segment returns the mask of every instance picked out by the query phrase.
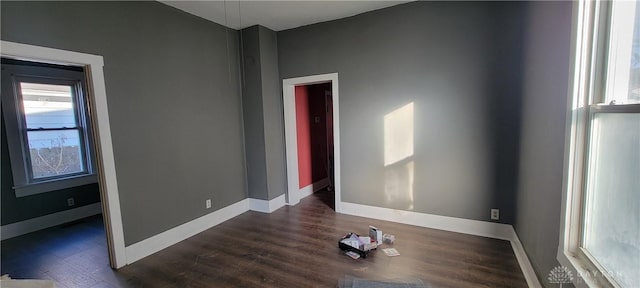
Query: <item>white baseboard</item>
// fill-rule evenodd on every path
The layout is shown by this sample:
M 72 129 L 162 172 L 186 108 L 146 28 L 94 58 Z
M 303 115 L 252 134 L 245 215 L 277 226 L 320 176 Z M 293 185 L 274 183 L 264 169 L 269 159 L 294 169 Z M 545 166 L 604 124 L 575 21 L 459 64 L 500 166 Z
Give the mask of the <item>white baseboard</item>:
M 11 238 L 51 227 L 102 213 L 101 203 L 99 202 L 63 211 L 26 220 L 1 226 L 0 229 L 0 239 L 3 240 Z
M 417 226 L 486 237 L 510 241 L 512 248 L 529 287 L 537 288 L 542 287 L 515 231 L 511 225 L 452 217 L 413 212 L 358 204 L 345 202 L 341 202 L 342 213 L 352 215 L 370 218 Z
M 159 251 L 204 231 L 221 223 L 239 215 L 249 210 L 249 198 L 247 198 L 196 219 L 141 241 L 126 247 L 125 246 L 127 265 Z
M 266 213 L 271 213 L 276 210 L 286 205 L 285 195 L 283 194 L 271 200 L 265 200 L 259 199 L 249 198 L 249 209 L 253 211 L 261 212 Z
M 301 188 L 299 193 L 300 195 L 300 199 L 302 199 L 313 194 L 314 193 L 330 185 L 330 181 L 328 177 Z
M 466 219 L 436 215 L 393 209 L 343 202 L 341 203 L 342 213 L 347 214 L 364 217 L 389 221 L 423 227 L 449 231 L 480 236 L 500 239 L 505 240 L 510 240 L 511 236 L 510 229 L 511 225 L 497 223 Z
M 541 288 L 542 286 L 538 279 L 531 263 L 521 243 L 517 234 L 511 225 L 510 226 L 511 239 L 510 240 L 512 248 L 517 259 L 524 276 L 529 287 Z
M 250 210 L 259 212 L 270 213 L 286 205 L 284 194 L 271 200 L 267 200 L 248 198 L 181 225 L 146 239 L 126 247 L 127 264 L 130 264 L 152 254 L 186 239 Z

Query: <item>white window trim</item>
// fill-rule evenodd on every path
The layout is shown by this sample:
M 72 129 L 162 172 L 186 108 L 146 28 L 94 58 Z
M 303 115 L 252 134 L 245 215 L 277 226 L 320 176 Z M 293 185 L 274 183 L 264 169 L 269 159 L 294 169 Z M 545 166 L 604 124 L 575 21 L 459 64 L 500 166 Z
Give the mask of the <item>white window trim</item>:
M 590 75 L 586 75 L 583 71 L 590 71 L 591 63 L 590 59 L 592 47 L 587 43 L 592 43 L 592 36 L 589 32 L 591 28 L 591 23 L 589 18 L 592 1 L 577 2 L 573 2 L 571 64 L 572 69 L 570 77 L 568 99 L 568 110 L 566 123 L 565 152 L 563 183 L 563 189 L 559 244 L 557 255 L 557 259 L 561 265 L 567 267 L 576 272 L 573 283 L 576 287 L 593 287 L 599 284 L 592 278 L 586 277 L 579 281 L 579 275 L 587 275 L 589 268 L 584 261 L 578 258 L 576 253 L 579 248 L 581 208 L 583 181 L 581 176 L 583 164 L 582 157 L 584 148 L 584 143 L 586 136 L 587 114 L 584 108 L 587 102 L 587 97 L 586 93 L 590 82 Z
M 577 287 L 616 287 L 609 275 L 600 271 L 583 253 L 579 253 L 580 247 L 583 194 L 585 183 L 583 173 L 585 162 L 585 143 L 588 139 L 589 118 L 588 107 L 590 103 L 602 102 L 606 99 L 597 99 L 602 95 L 594 95 L 595 89 L 603 89 L 602 83 L 612 83 L 611 77 L 625 78 L 624 81 L 628 81 L 628 69 L 623 69 L 614 65 L 609 65 L 608 79 L 603 79 L 601 72 L 605 63 L 593 56 L 594 53 L 602 53 L 603 43 L 593 40 L 602 36 L 597 33 L 608 33 L 600 27 L 594 34 L 593 28 L 596 23 L 595 19 L 601 18 L 597 13 L 603 12 L 593 8 L 601 1 L 574 1 L 573 5 L 572 28 L 571 66 L 568 99 L 568 109 L 566 120 L 565 151 L 561 211 L 560 233 L 557 259 L 561 265 L 569 268 L 575 272 L 572 282 Z M 630 45 L 626 43 L 620 43 L 615 39 L 608 40 L 618 42 L 608 48 L 614 53 L 622 53 L 621 49 L 629 49 Z M 607 86 L 607 95 L 612 95 L 612 86 Z M 619 25 L 614 18 L 611 25 Z M 622 48 L 621 44 L 628 45 Z M 618 109 L 627 109 L 625 106 Z M 590 100 L 594 98 L 599 101 Z
M 14 59 L 35 61 L 48 63 L 84 66 L 88 70 L 87 90 L 92 91 L 90 95 L 94 113 L 92 117 L 95 139 L 96 161 L 103 211 L 107 234 L 111 265 L 114 268 L 120 268 L 126 265 L 126 257 L 122 218 L 119 198 L 114 156 L 111 137 L 106 91 L 103 69 L 104 64 L 102 56 L 50 48 L 5 41 L 0 41 L 0 56 Z
M 16 185 L 12 188 L 15 190 L 16 197 L 21 197 L 43 193 L 64 189 L 90 184 L 94 184 L 98 182 L 98 177 L 94 174 L 88 174 L 90 175 L 85 175 L 62 177 L 46 181 L 42 181 L 24 184 L 25 185 Z

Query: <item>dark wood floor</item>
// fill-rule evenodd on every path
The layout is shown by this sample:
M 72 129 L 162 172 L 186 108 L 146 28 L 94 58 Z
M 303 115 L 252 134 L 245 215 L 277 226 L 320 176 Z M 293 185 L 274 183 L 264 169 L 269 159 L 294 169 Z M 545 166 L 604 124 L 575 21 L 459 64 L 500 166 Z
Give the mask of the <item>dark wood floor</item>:
M 7 274 L 16 279 L 46 279 L 55 281 L 57 287 L 63 288 L 70 287 L 118 287 L 115 273 L 109 266 L 107 247 L 102 217 L 99 215 L 74 222 L 2 241 L 0 244 L 1 274 Z
M 52 278 L 65 287 L 335 287 L 344 276 L 377 280 L 421 280 L 429 287 L 526 287 L 525 281 L 509 242 L 500 240 L 430 229 L 359 217 L 337 214 L 326 204 L 332 201 L 323 192 L 306 198 L 296 207 L 284 207 L 270 214 L 247 212 L 206 231 L 117 271 L 108 268 L 103 234 L 97 233 L 91 218 L 82 225 L 75 226 L 88 228 L 88 232 L 80 232 L 84 237 L 76 236 L 70 245 L 84 252 L 77 254 L 66 252 L 74 248 L 61 249 L 57 258 L 48 256 L 31 263 L 35 258 L 20 260 L 4 255 L 29 250 L 20 246 L 33 242 L 42 243 L 44 235 L 36 233 L 2 242 L 2 273 L 9 273 L 16 277 Z M 367 235 L 368 225 L 373 225 L 396 236 L 396 243 L 380 248 L 395 247 L 402 255 L 390 258 L 381 251 L 374 251 L 368 258 L 355 260 L 344 255 L 337 247 L 337 240 L 349 231 Z M 89 238 L 94 245 L 88 248 Z M 62 248 L 60 244 L 51 246 Z

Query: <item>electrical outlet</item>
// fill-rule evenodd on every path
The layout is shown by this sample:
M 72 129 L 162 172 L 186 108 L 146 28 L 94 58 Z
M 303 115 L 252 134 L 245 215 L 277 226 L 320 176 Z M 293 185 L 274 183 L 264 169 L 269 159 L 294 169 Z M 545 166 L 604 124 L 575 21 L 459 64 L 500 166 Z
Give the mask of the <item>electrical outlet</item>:
M 491 209 L 491 220 L 499 220 L 499 209 Z
M 206 202 L 206 207 L 207 209 L 211 208 L 211 199 L 207 199 Z
M 75 204 L 74 198 L 68 198 L 67 201 L 68 206 L 74 206 Z

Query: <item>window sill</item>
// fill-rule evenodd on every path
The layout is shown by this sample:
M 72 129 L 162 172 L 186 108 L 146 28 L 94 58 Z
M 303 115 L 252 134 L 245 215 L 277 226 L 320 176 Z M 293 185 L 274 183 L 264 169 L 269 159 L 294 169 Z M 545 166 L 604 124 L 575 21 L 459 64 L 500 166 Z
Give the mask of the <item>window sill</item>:
M 570 254 L 568 251 L 564 251 L 561 247 L 558 252 L 557 257 L 559 264 L 570 269 L 571 270 L 576 272 L 576 275 L 573 275 L 572 282 L 576 288 L 601 287 L 612 287 L 610 283 L 606 280 L 601 272 L 597 271 L 595 272 L 588 269 L 584 262 L 579 258 Z
M 17 186 L 12 187 L 15 189 L 16 197 L 21 197 L 43 193 L 85 185 L 97 183 L 97 177 L 94 173 L 90 175 L 84 175 L 42 182 Z

